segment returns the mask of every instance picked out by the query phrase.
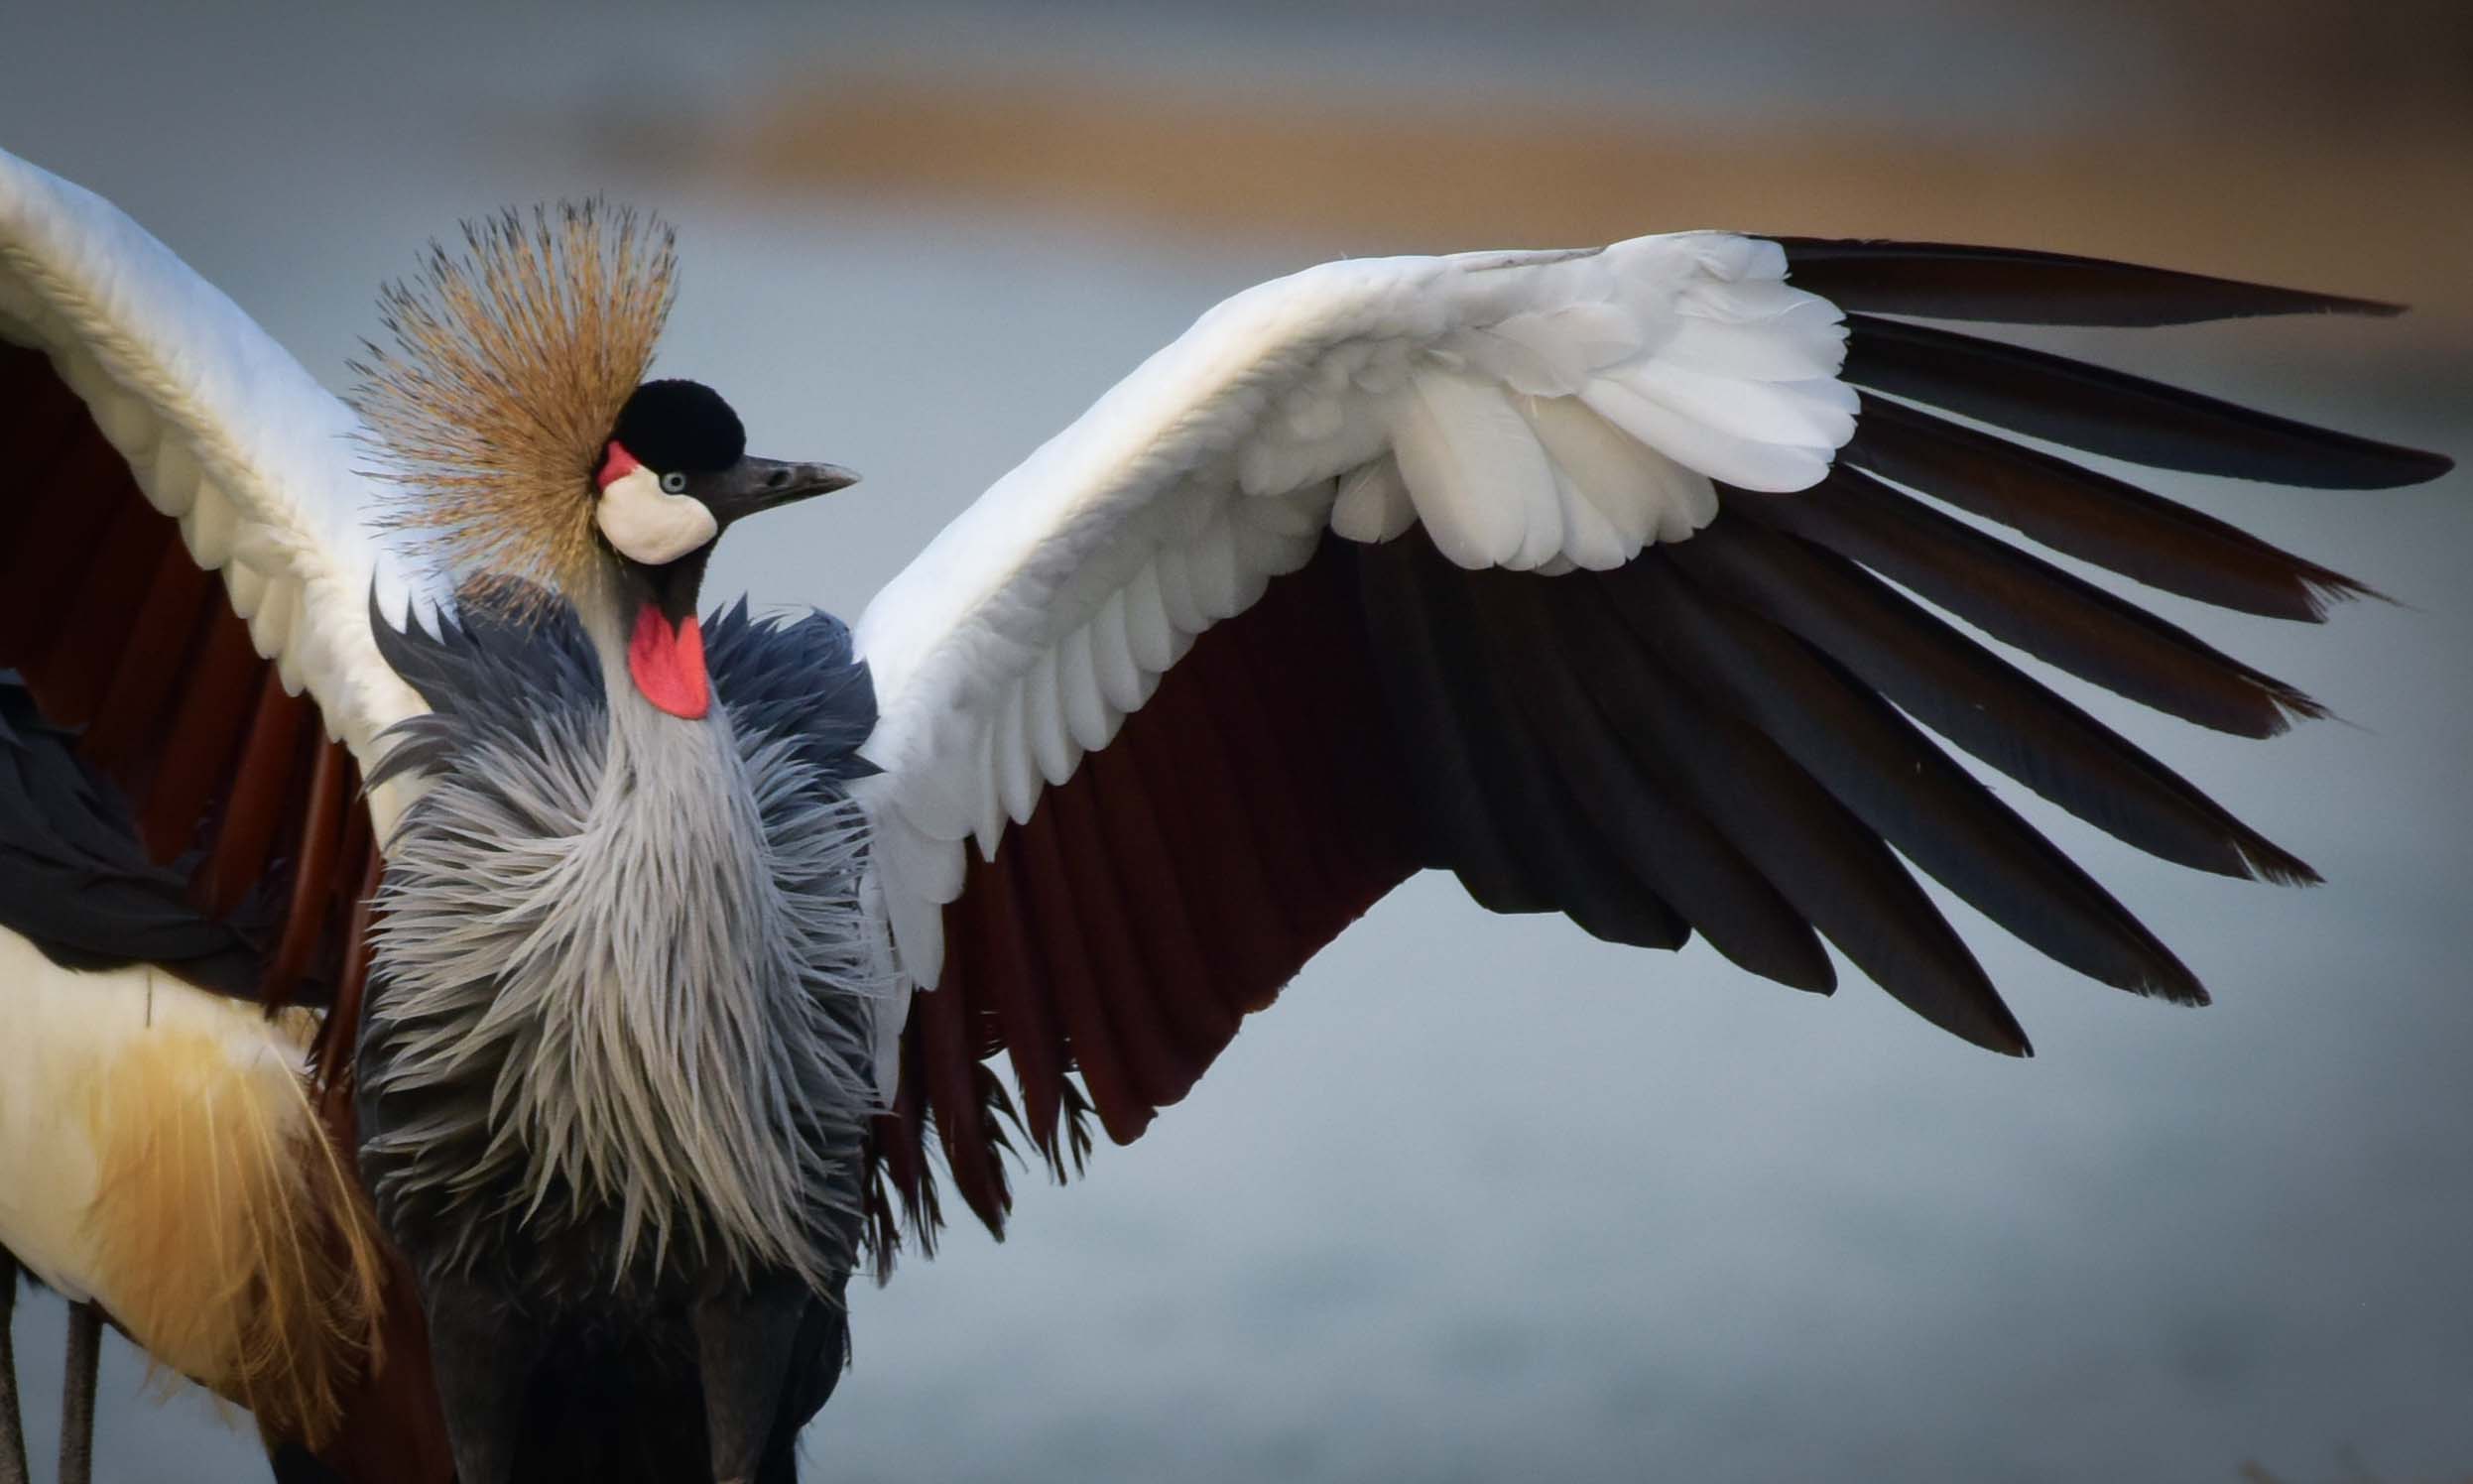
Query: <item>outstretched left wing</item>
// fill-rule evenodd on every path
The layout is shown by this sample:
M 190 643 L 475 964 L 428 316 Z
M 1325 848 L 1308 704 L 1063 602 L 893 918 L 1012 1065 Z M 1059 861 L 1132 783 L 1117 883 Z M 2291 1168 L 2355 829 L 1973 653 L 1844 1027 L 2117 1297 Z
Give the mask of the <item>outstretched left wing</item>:
M 2204 870 L 2297 882 L 2310 871 L 2117 734 L 1906 595 L 1907 591 L 2085 680 L 2206 726 L 2263 737 L 2315 710 L 2304 695 L 1943 510 L 1951 506 L 2150 584 L 2245 611 L 2309 620 L 2356 583 L 2149 492 L 1971 423 L 2143 464 L 2317 486 L 2377 487 L 2433 478 L 2448 461 L 2288 422 L 2085 364 L 1882 315 L 2125 325 L 2385 307 L 2050 254 L 1690 233 L 1581 251 L 1335 263 L 1244 293 L 1213 310 L 977 501 L 870 605 L 857 630 L 882 697 L 871 793 L 879 883 L 914 999 L 879 1154 L 923 1237 L 938 1216 L 924 1142 L 930 1123 L 962 1196 L 992 1228 L 1002 1222 L 1009 1118 L 1059 1172 L 1082 1153 L 1085 1108 L 1120 1143 L 1138 1136 L 1319 947 L 1415 869 L 1447 868 L 1490 910 L 1561 912 L 1601 938 L 1673 948 L 1694 931 L 1754 974 L 1825 993 L 1835 976 L 1821 940 L 1933 1023 L 1988 1048 L 2024 1054 L 2026 1036 L 1899 855 L 2060 963 L 2136 992 L 2202 1001 L 2199 980 L 2118 903 L 1923 735 L 1919 723 L 2131 844 Z M 1021 1107 L 981 1060 L 1009 1051 Z
M 327 897 L 349 902 L 374 849 L 351 777 L 387 726 L 425 707 L 379 656 L 368 619 L 372 597 L 400 618 L 414 593 L 400 562 L 366 521 L 368 479 L 356 470 L 358 419 L 235 307 L 107 201 L 0 154 L 0 410 L 15 471 L 0 505 L 0 657 L 48 726 L 73 733 L 78 759 L 122 793 L 144 857 L 160 869 L 184 861 L 190 906 L 228 923 L 263 895 L 278 861 L 298 900 L 258 903 L 269 951 L 254 965 L 228 949 L 197 957 L 189 977 L 249 997 L 287 1004 L 316 969 L 331 986 L 336 958 Z M 98 859 L 94 893 L 44 901 L 33 915 L 57 926 L 56 956 L 185 965 L 192 957 L 145 936 L 151 927 L 172 933 L 178 914 L 131 917 L 147 891 L 144 871 L 111 871 Z
M 421 595 L 367 520 L 354 415 L 225 298 L 107 201 L 0 152 L 0 444 L 11 451 L 0 511 L 0 1246 L 70 1297 L 95 1301 L 160 1360 L 255 1408 L 271 1442 L 332 1435 L 349 1389 L 366 1383 L 379 1257 L 349 1170 L 348 1140 L 330 1143 L 301 1083 L 314 1037 L 325 1035 L 329 1071 L 350 1044 L 381 835 L 397 800 L 358 787 L 378 734 L 424 705 L 379 656 L 370 625 L 372 599 L 398 619 Z M 370 1411 L 411 1437 L 437 1429 L 416 1346 L 398 1345 L 400 1407 Z M 402 1477 L 437 1476 L 415 1446 L 388 1446 Z

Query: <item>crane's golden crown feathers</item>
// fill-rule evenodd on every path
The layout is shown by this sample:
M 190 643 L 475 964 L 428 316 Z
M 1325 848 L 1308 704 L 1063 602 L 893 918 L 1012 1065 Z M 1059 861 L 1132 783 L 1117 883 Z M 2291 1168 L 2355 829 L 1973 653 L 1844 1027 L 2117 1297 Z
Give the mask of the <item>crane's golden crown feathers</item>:
M 380 514 L 384 524 L 426 537 L 433 556 L 472 593 L 523 609 L 553 588 L 576 594 L 598 569 L 591 483 L 620 411 L 646 375 L 675 295 L 675 231 L 658 219 L 596 200 L 505 212 L 464 227 L 461 257 L 433 242 L 415 279 L 383 288 L 379 305 L 393 350 L 366 341 L 354 400 L 385 461 L 377 473 L 393 489 Z

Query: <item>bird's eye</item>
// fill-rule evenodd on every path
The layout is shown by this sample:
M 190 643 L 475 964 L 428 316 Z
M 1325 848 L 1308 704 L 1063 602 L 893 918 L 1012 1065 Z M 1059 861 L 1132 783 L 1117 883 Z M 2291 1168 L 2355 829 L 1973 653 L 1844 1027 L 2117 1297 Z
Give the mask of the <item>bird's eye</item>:
M 662 475 L 660 483 L 663 490 L 672 495 L 684 494 L 687 484 L 686 478 L 682 473 L 673 472 Z

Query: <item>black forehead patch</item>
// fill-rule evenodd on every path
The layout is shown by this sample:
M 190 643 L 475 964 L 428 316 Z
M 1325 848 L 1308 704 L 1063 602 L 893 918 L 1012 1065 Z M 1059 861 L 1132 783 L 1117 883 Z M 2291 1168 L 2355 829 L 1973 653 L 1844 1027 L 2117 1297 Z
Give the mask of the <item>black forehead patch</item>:
M 622 411 L 612 436 L 640 462 L 659 473 L 697 473 L 721 471 L 735 464 L 745 452 L 745 433 L 738 416 L 718 394 L 700 383 L 680 378 L 646 382 L 636 389 Z

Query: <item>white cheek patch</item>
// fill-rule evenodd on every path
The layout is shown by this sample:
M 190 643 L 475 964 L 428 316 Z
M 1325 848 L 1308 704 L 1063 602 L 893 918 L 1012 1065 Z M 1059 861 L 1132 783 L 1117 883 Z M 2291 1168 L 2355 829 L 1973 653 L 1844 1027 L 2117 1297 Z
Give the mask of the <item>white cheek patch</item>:
M 641 465 L 603 488 L 595 516 L 599 528 L 615 549 L 633 560 L 648 566 L 665 565 L 710 543 L 718 533 L 717 522 L 708 508 L 691 496 L 670 494 L 660 489 L 659 476 Z

